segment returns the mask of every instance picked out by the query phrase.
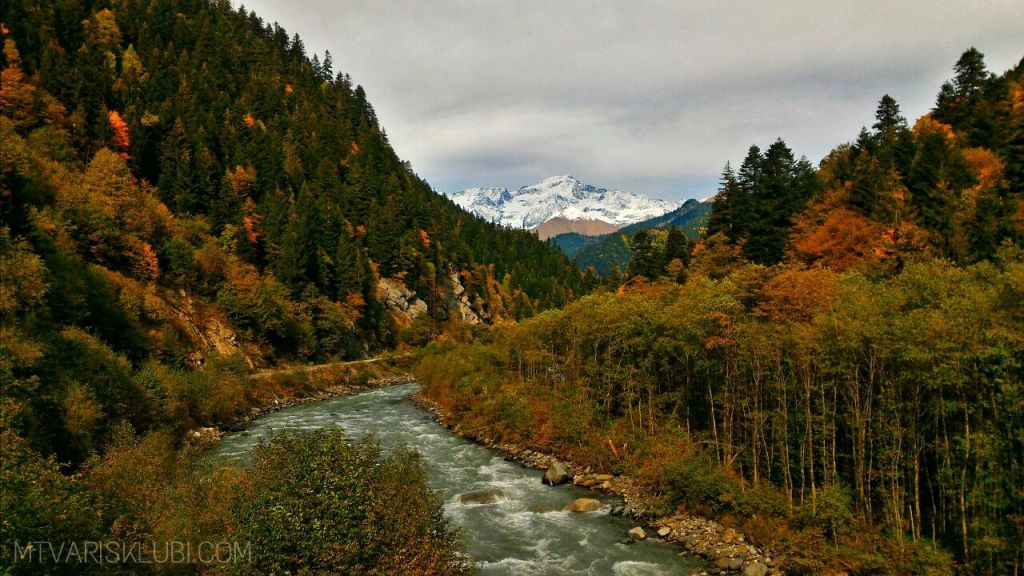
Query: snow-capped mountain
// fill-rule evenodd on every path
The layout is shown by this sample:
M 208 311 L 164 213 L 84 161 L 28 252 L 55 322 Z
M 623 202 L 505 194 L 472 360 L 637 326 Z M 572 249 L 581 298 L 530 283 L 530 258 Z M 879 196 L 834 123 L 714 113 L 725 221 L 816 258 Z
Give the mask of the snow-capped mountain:
M 650 198 L 636 193 L 605 189 L 582 183 L 571 175 L 548 178 L 537 184 L 511 191 L 506 188 L 471 188 L 446 195 L 462 208 L 488 220 L 508 226 L 529 229 L 533 229 L 554 218 L 562 218 L 569 221 L 584 220 L 600 220 L 617 228 L 659 216 L 678 207 L 679 203 Z

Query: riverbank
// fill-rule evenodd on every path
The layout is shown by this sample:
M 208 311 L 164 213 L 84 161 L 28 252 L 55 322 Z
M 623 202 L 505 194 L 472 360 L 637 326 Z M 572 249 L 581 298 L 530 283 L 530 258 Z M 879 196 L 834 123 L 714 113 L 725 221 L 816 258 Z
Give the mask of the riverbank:
M 713 520 L 684 514 L 660 516 L 651 513 L 646 502 L 649 498 L 648 489 L 627 475 L 604 474 L 591 468 L 527 446 L 503 443 L 488 429 L 465 430 L 434 402 L 420 393 L 413 396 L 413 402 L 431 415 L 439 424 L 460 437 L 505 454 L 507 459 L 529 468 L 547 470 L 556 459 L 569 470 L 574 485 L 615 495 L 623 500 L 623 505 L 614 507 L 611 513 L 632 518 L 646 533 L 655 534 L 663 540 L 678 544 L 682 548 L 680 555 L 692 554 L 706 560 L 712 567 L 694 574 L 712 574 L 754 576 L 780 576 L 785 573 L 774 565 L 773 559 L 761 549 L 749 543 L 744 535 Z
M 186 441 L 192 444 L 204 444 L 217 441 L 226 433 L 243 430 L 256 418 L 290 407 L 323 401 L 333 397 L 350 395 L 371 389 L 380 388 L 414 381 L 414 377 L 402 367 L 393 363 L 397 358 L 377 357 L 368 359 L 317 365 L 297 365 L 256 372 L 248 376 L 263 393 L 250 398 L 250 404 L 245 411 L 226 421 L 217 423 L 213 426 L 201 427 L 188 431 Z
M 608 514 L 609 506 L 619 504 L 618 497 L 601 497 L 604 509 L 593 514 L 566 512 L 566 506 L 589 494 L 585 489 L 565 484 L 554 488 L 538 483 L 538 472 L 505 459 L 504 454 L 450 433 L 430 414 L 407 400 L 417 391 L 417 384 L 406 384 L 372 390 L 280 411 L 254 421 L 244 432 L 229 434 L 211 448 L 210 457 L 214 461 L 248 463 L 256 447 L 284 431 L 294 432 L 340 429 L 350 440 L 370 436 L 385 454 L 411 446 L 419 455 L 418 460 L 442 506 L 444 516 L 459 532 L 465 553 L 479 567 L 479 573 L 494 576 L 548 575 L 546 574 L 617 576 L 628 574 L 652 576 L 687 576 L 709 571 L 707 563 L 694 555 L 678 556 L 679 548 L 653 537 L 641 542 L 628 542 L 625 537 L 634 520 Z M 400 489 L 395 496 L 398 509 L 406 505 Z

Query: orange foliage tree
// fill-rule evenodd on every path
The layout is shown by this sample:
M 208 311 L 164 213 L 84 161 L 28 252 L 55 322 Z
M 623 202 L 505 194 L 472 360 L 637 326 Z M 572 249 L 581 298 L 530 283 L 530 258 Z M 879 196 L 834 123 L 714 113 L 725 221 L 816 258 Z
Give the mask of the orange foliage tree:
M 127 124 L 117 111 L 110 111 L 108 114 L 108 121 L 111 129 L 115 147 L 121 152 L 123 157 L 127 159 L 128 155 L 127 153 L 130 147 L 130 139 L 129 130 Z
M 876 255 L 875 249 L 883 239 L 883 231 L 882 226 L 845 207 L 838 207 L 830 212 L 823 223 L 811 229 L 808 234 L 796 239 L 793 245 L 795 255 L 805 262 L 839 271 L 850 269 L 866 258 Z
M 25 75 L 20 66 L 20 55 L 13 40 L 7 38 L 4 42 L 4 50 L 5 66 L 0 75 L 0 112 L 9 117 L 14 121 L 16 127 L 23 129 L 31 126 L 35 121 L 33 111 L 35 95 L 35 87 L 30 83 L 26 81 Z

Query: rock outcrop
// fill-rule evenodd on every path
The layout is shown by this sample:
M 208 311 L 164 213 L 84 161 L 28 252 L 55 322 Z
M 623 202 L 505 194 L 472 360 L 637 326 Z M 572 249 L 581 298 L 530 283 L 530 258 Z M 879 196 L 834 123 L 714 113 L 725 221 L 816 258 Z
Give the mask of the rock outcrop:
M 489 322 L 491 318 L 483 302 L 478 297 L 471 301 L 458 273 L 453 270 L 446 275 L 441 276 L 439 283 L 443 296 L 442 304 L 448 315 L 460 320 L 474 324 Z
M 453 270 L 439 276 L 436 292 L 439 298 L 434 312 L 436 320 L 445 320 L 452 318 L 474 324 L 490 322 L 491 316 L 484 301 L 478 296 L 471 298 L 458 273 Z M 410 326 L 414 319 L 429 312 L 429 307 L 419 295 L 397 279 L 389 278 L 380 278 L 377 285 L 377 298 L 385 307 L 400 327 Z
M 166 290 L 160 291 L 159 295 L 165 304 L 169 323 L 185 336 L 192 345 L 192 352 L 187 360 L 193 367 L 202 365 L 207 357 L 211 355 L 229 356 L 240 355 L 250 367 L 256 366 L 253 357 L 260 361 L 259 354 L 244 348 L 235 333 L 228 325 L 226 319 L 221 319 L 218 312 L 211 306 L 199 306 L 182 288 L 176 291 Z
M 418 297 L 416 293 L 409 289 L 400 281 L 388 278 L 381 278 L 377 285 L 377 297 L 400 326 L 408 326 L 417 317 L 428 312 L 428 305 Z

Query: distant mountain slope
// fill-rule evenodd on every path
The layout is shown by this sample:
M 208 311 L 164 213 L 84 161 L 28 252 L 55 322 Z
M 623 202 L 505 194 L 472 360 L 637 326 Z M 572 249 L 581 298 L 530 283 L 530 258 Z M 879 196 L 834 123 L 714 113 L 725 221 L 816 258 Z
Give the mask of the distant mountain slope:
M 533 229 L 555 218 L 562 218 L 569 221 L 584 220 L 600 220 L 618 228 L 664 214 L 678 207 L 678 203 L 649 198 L 640 194 L 596 187 L 582 182 L 570 175 L 548 178 L 537 184 L 511 191 L 506 188 L 473 188 L 447 194 L 456 204 L 488 221 L 515 228 Z
M 705 201 L 687 200 L 682 206 L 668 213 L 624 227 L 616 232 L 597 237 L 587 237 L 574 233 L 561 234 L 551 239 L 551 243 L 560 248 L 584 270 L 591 266 L 600 274 L 606 274 L 616 265 L 622 270 L 634 255 L 629 243 L 633 234 L 642 229 L 648 230 L 657 229 L 666 230 L 676 226 L 681 229 L 691 238 L 697 238 L 711 211 L 712 204 L 710 200 Z
M 619 228 L 614 225 L 597 219 L 581 219 L 571 220 L 561 217 L 555 217 L 532 229 L 542 241 L 558 235 L 568 233 L 580 234 L 585 237 L 595 237 L 614 232 Z

